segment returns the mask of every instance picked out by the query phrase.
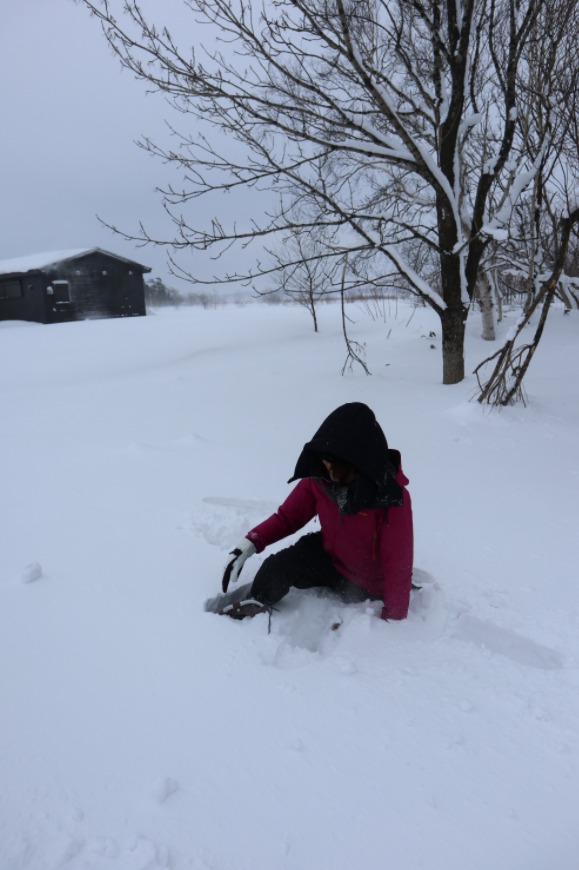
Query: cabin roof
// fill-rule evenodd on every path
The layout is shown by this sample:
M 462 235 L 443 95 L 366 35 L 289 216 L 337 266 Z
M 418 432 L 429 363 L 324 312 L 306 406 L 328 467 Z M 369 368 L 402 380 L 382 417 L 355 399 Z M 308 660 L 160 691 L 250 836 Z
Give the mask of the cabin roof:
M 126 258 L 97 247 L 92 248 L 76 249 L 51 252 L 38 253 L 11 259 L 0 261 L 0 274 L 24 273 L 34 271 L 40 271 L 48 267 L 69 260 L 73 260 L 94 253 L 99 253 L 128 264 L 137 266 L 145 272 L 150 272 L 151 268 Z

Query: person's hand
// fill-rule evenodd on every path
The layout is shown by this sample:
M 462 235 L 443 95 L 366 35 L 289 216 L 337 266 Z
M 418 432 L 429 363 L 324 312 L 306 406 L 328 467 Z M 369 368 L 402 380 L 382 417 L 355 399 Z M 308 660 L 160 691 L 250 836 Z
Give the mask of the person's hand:
M 230 558 L 225 568 L 222 580 L 222 587 L 224 594 L 227 590 L 230 582 L 236 582 L 243 566 L 247 559 L 256 552 L 256 547 L 249 539 L 245 538 L 230 553 Z

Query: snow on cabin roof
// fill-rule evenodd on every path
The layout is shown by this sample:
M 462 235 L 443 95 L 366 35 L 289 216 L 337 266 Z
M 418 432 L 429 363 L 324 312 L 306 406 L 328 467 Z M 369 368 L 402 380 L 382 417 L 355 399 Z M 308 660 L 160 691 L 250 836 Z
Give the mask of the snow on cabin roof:
M 124 262 L 140 266 L 145 272 L 151 272 L 150 268 L 128 259 L 96 247 L 91 248 L 67 250 L 54 252 L 46 252 L 0 261 L 0 274 L 23 273 L 42 269 L 69 259 L 74 259 L 97 252 Z

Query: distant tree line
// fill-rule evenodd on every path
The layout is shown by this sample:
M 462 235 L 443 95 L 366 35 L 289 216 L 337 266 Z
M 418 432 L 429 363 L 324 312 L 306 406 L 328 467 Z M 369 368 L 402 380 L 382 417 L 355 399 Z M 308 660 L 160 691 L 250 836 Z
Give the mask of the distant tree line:
M 145 301 L 147 306 L 151 307 L 178 306 L 184 303 L 183 296 L 176 290 L 166 286 L 162 279 L 158 278 L 145 280 Z
M 227 301 L 222 299 L 213 292 L 201 293 L 182 293 L 174 288 L 167 286 L 161 278 L 145 280 L 145 300 L 147 307 L 152 308 L 163 307 L 200 306 L 204 308 L 215 308 Z

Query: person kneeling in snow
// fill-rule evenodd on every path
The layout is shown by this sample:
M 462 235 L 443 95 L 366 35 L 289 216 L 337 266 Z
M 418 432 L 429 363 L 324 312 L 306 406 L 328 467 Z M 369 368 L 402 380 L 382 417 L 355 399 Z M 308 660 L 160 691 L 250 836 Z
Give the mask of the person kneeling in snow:
M 269 610 L 293 588 L 325 587 L 339 593 L 345 601 L 383 600 L 382 619 L 402 620 L 408 615 L 413 559 L 413 534 L 411 500 L 406 488 L 408 480 L 402 471 L 400 452 L 389 449 L 386 438 L 371 409 L 363 403 L 347 403 L 330 414 L 301 452 L 291 481 L 300 481 L 277 512 L 250 531 L 232 552 L 223 576 L 222 587 L 225 594 L 230 583 L 236 581 L 247 558 L 302 528 L 315 516 L 319 518 L 321 531 L 304 535 L 295 544 L 268 557 L 262 564 L 249 588 L 221 599 L 220 614 L 239 619 Z

